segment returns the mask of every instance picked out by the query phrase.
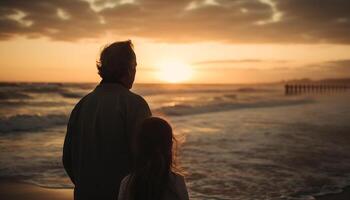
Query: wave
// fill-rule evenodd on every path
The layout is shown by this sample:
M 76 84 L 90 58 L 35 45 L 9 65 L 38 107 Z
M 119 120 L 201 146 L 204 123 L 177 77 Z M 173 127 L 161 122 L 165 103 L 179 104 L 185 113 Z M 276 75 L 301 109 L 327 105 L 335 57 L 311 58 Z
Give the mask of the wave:
M 268 89 L 260 88 L 246 87 L 242 87 L 244 88 L 239 88 L 235 90 L 236 92 L 247 93 L 251 93 L 255 92 L 253 93 L 262 92 L 272 92 L 276 90 Z
M 0 133 L 18 132 L 23 131 L 32 131 L 39 130 L 47 128 L 66 124 L 68 119 L 68 116 L 63 114 L 59 114 L 37 115 L 30 115 L 25 114 L 21 115 L 16 115 L 8 117 L 4 117 L 0 118 Z
M 31 96 L 23 93 L 17 92 L 11 91 L 13 92 L 8 92 L 0 91 L 0 100 L 6 100 L 21 99 L 31 99 Z
M 189 94 L 208 93 L 222 93 L 231 92 L 231 90 L 219 89 L 173 89 L 159 88 L 155 89 L 143 88 L 141 90 L 137 89 L 133 90 L 135 92 L 143 96 L 163 95 L 166 94 Z
M 87 92 L 79 92 L 65 91 L 61 91 L 60 94 L 62 97 L 71 98 L 79 98 L 83 97 L 86 93 Z
M 66 83 L 65 82 L 64 87 L 69 88 L 77 89 L 86 90 L 91 90 L 95 88 L 96 86 L 96 84 L 94 83 Z
M 0 87 L 17 87 L 23 85 L 21 83 L 11 82 L 0 82 Z
M 62 90 L 62 85 L 56 84 L 46 84 L 44 85 L 30 85 L 24 88 L 23 87 L 23 91 L 33 93 L 52 93 L 61 92 Z
M 213 103 L 204 105 L 199 105 L 195 106 L 186 104 L 180 104 L 173 106 L 168 106 L 162 107 L 156 110 L 156 112 L 162 113 L 166 115 L 173 116 L 178 116 L 191 115 L 208 113 L 215 112 L 226 111 L 238 109 L 249 108 L 275 107 L 282 106 L 289 106 L 303 104 L 312 103 L 315 101 L 311 99 L 291 99 L 287 100 L 271 100 L 267 101 L 249 102 L 244 103 L 230 102 Z
M 78 84 L 60 83 L 2 83 L 0 86 L 0 98 L 9 98 L 10 93 L 16 92 L 17 98 L 29 98 L 30 96 L 26 94 L 56 94 L 66 98 L 80 98 L 89 91 L 94 88 L 95 84 L 87 83 Z M 249 87 L 245 86 L 225 85 L 220 86 L 216 85 L 208 85 L 204 87 L 201 85 L 144 85 L 140 85 L 136 84 L 133 90 L 137 93 L 143 96 L 161 95 L 168 94 L 194 94 L 205 93 L 209 94 L 222 93 L 266 93 L 275 91 L 275 89 L 262 86 Z
M 16 86 L 16 88 L 12 87 L 11 86 L 11 90 L 9 90 L 9 87 L 5 88 L 2 88 L 6 91 L 13 91 L 13 89 L 23 92 L 30 93 L 50 93 L 48 94 L 55 93 L 59 93 L 66 90 L 64 89 L 68 87 L 72 87 L 71 85 L 67 85 L 62 83 L 23 83 Z M 6 86 L 10 86 L 12 85 L 8 85 Z
M 74 105 L 70 103 L 63 101 L 25 101 L 21 100 L 17 101 L 0 101 L 0 108 L 9 107 L 29 106 L 34 107 L 58 107 Z
M 265 93 L 274 92 L 277 90 L 275 89 L 271 89 L 259 87 L 232 87 L 224 86 L 220 88 L 216 85 L 215 88 L 206 88 L 204 89 L 198 86 L 178 86 L 181 88 L 174 88 L 163 86 L 165 87 L 158 87 L 154 88 L 150 87 L 136 87 L 134 91 L 137 93 L 141 94 L 143 96 L 148 96 L 162 94 L 162 95 L 167 94 L 188 94 L 209 93 L 230 93 L 234 92 L 235 93 Z

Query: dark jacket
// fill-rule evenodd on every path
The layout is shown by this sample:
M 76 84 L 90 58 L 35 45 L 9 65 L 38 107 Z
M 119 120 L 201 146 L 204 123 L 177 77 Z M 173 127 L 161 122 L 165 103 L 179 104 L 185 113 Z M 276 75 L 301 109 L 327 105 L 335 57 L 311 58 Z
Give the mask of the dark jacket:
M 67 128 L 67 132 L 63 149 L 63 164 L 67 173 L 71 179 L 75 186 L 74 191 L 74 199 L 79 200 L 97 199 L 100 200 L 116 200 L 118 196 L 118 191 L 122 178 L 128 174 L 132 158 L 131 153 L 132 139 L 140 124 L 145 118 L 151 116 L 149 107 L 145 100 L 117 83 L 104 83 L 98 85 L 92 92 L 80 100 L 71 113 Z

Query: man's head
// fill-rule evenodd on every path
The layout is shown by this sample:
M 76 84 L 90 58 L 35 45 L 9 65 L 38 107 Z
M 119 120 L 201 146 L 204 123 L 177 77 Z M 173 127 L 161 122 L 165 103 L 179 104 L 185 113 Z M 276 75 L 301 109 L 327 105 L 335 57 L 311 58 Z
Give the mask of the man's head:
M 116 82 L 120 83 L 127 88 L 130 89 L 132 86 L 135 78 L 137 61 L 136 63 L 136 56 L 133 49 L 133 45 L 131 40 L 116 42 L 106 46 L 101 52 L 99 61 L 97 61 L 97 65 L 98 73 L 103 80 L 109 82 Z

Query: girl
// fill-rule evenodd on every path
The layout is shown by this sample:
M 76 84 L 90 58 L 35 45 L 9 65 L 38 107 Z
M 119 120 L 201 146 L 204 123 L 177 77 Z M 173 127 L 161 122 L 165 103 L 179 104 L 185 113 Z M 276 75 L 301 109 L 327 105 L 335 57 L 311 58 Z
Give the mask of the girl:
M 189 200 L 187 189 L 185 184 L 184 177 L 175 172 L 176 171 L 174 159 L 175 159 L 175 153 L 173 150 L 174 144 L 176 141 L 173 135 L 171 126 L 163 119 L 155 117 L 150 117 L 145 120 L 142 125 L 139 133 L 136 138 L 136 159 L 133 169 L 130 174 L 123 179 L 121 183 L 118 200 Z

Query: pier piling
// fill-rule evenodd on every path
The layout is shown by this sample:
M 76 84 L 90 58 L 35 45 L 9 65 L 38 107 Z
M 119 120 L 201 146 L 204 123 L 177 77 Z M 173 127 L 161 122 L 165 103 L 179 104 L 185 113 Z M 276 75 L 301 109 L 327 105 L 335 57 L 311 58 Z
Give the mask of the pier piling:
M 332 92 L 345 91 L 350 89 L 350 86 L 346 84 L 334 84 L 316 83 L 309 83 L 305 84 L 285 84 L 285 93 L 288 95 L 292 94 L 309 93 L 317 93 Z

